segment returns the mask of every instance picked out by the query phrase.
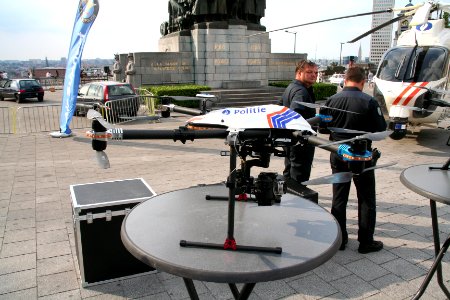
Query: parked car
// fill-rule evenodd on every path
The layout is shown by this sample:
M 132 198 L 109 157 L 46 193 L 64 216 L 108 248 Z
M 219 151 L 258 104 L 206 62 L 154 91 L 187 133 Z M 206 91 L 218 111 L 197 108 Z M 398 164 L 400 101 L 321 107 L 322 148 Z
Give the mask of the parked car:
M 12 98 L 16 99 L 16 102 L 19 103 L 28 98 L 37 98 L 38 102 L 42 102 L 44 98 L 44 90 L 40 83 L 35 79 L 10 79 L 5 82 L 2 82 L 2 86 L 0 88 L 0 100 L 2 101 L 6 98 Z
M 106 119 L 111 122 L 116 122 L 118 118 L 126 116 L 127 117 L 136 116 L 139 106 L 139 99 L 131 84 L 112 81 L 96 81 L 85 84 L 79 89 L 75 113 L 76 115 L 85 114 L 90 108 L 105 112 L 107 111 Z
M 0 96 L 2 93 L 2 91 L 6 82 L 10 80 L 6 79 L 1 79 L 0 77 Z
M 338 86 L 343 87 L 344 83 L 344 79 L 345 75 L 343 74 L 333 74 L 329 79 L 329 81 L 330 83 L 340 85 Z

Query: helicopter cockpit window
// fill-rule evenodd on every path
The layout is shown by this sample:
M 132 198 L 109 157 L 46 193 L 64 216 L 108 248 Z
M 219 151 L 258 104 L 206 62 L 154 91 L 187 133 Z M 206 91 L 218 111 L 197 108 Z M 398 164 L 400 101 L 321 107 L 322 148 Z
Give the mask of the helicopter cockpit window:
M 377 77 L 383 80 L 392 81 L 403 81 L 405 70 L 408 60 L 411 55 L 412 48 L 395 48 L 388 52 L 387 52 L 382 61 L 378 70 Z
M 438 80 L 444 76 L 445 64 L 448 56 L 448 52 L 445 48 L 437 47 L 398 47 L 400 48 L 395 48 L 386 53 L 382 61 L 378 70 L 377 77 L 383 80 L 398 82 L 426 82 Z
M 434 81 L 438 80 L 444 76 L 443 73 L 445 69 L 444 65 L 446 56 L 446 52 L 442 49 L 438 48 L 431 48 L 427 49 L 423 49 L 423 54 L 424 52 L 423 59 L 421 65 L 416 68 L 417 72 L 418 72 L 416 81 L 421 82 L 425 82 Z

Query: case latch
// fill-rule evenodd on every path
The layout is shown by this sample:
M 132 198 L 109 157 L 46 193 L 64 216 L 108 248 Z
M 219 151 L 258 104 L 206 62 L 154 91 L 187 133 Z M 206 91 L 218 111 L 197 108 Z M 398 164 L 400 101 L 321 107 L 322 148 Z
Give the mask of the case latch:
M 90 212 L 89 211 L 86 215 L 86 219 L 88 224 L 92 224 L 93 222 L 93 214 Z

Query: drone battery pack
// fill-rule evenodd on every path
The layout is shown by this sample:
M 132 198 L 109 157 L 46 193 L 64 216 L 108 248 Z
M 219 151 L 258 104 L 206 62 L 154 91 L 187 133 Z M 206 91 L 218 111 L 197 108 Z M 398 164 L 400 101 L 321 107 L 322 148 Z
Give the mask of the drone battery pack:
M 154 269 L 138 260 L 127 251 L 121 240 L 121 230 L 122 222 L 126 214 L 130 212 L 132 208 L 143 201 L 147 200 L 156 195 L 150 186 L 141 178 L 73 185 L 70 186 L 72 202 L 76 249 L 80 273 L 83 286 L 87 286 L 153 271 Z

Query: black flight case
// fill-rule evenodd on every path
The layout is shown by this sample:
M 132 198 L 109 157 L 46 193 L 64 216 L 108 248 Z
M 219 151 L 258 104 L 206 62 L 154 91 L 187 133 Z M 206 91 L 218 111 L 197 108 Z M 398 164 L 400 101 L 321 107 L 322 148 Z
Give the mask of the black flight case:
M 76 249 L 81 277 L 83 286 L 94 284 L 107 281 L 112 281 L 122 277 L 126 277 L 155 270 L 143 263 L 130 254 L 123 245 L 120 234 L 122 222 L 126 214 L 139 203 L 156 195 L 150 186 L 141 178 L 123 180 L 72 185 L 70 187 L 73 211 L 73 215 Z

